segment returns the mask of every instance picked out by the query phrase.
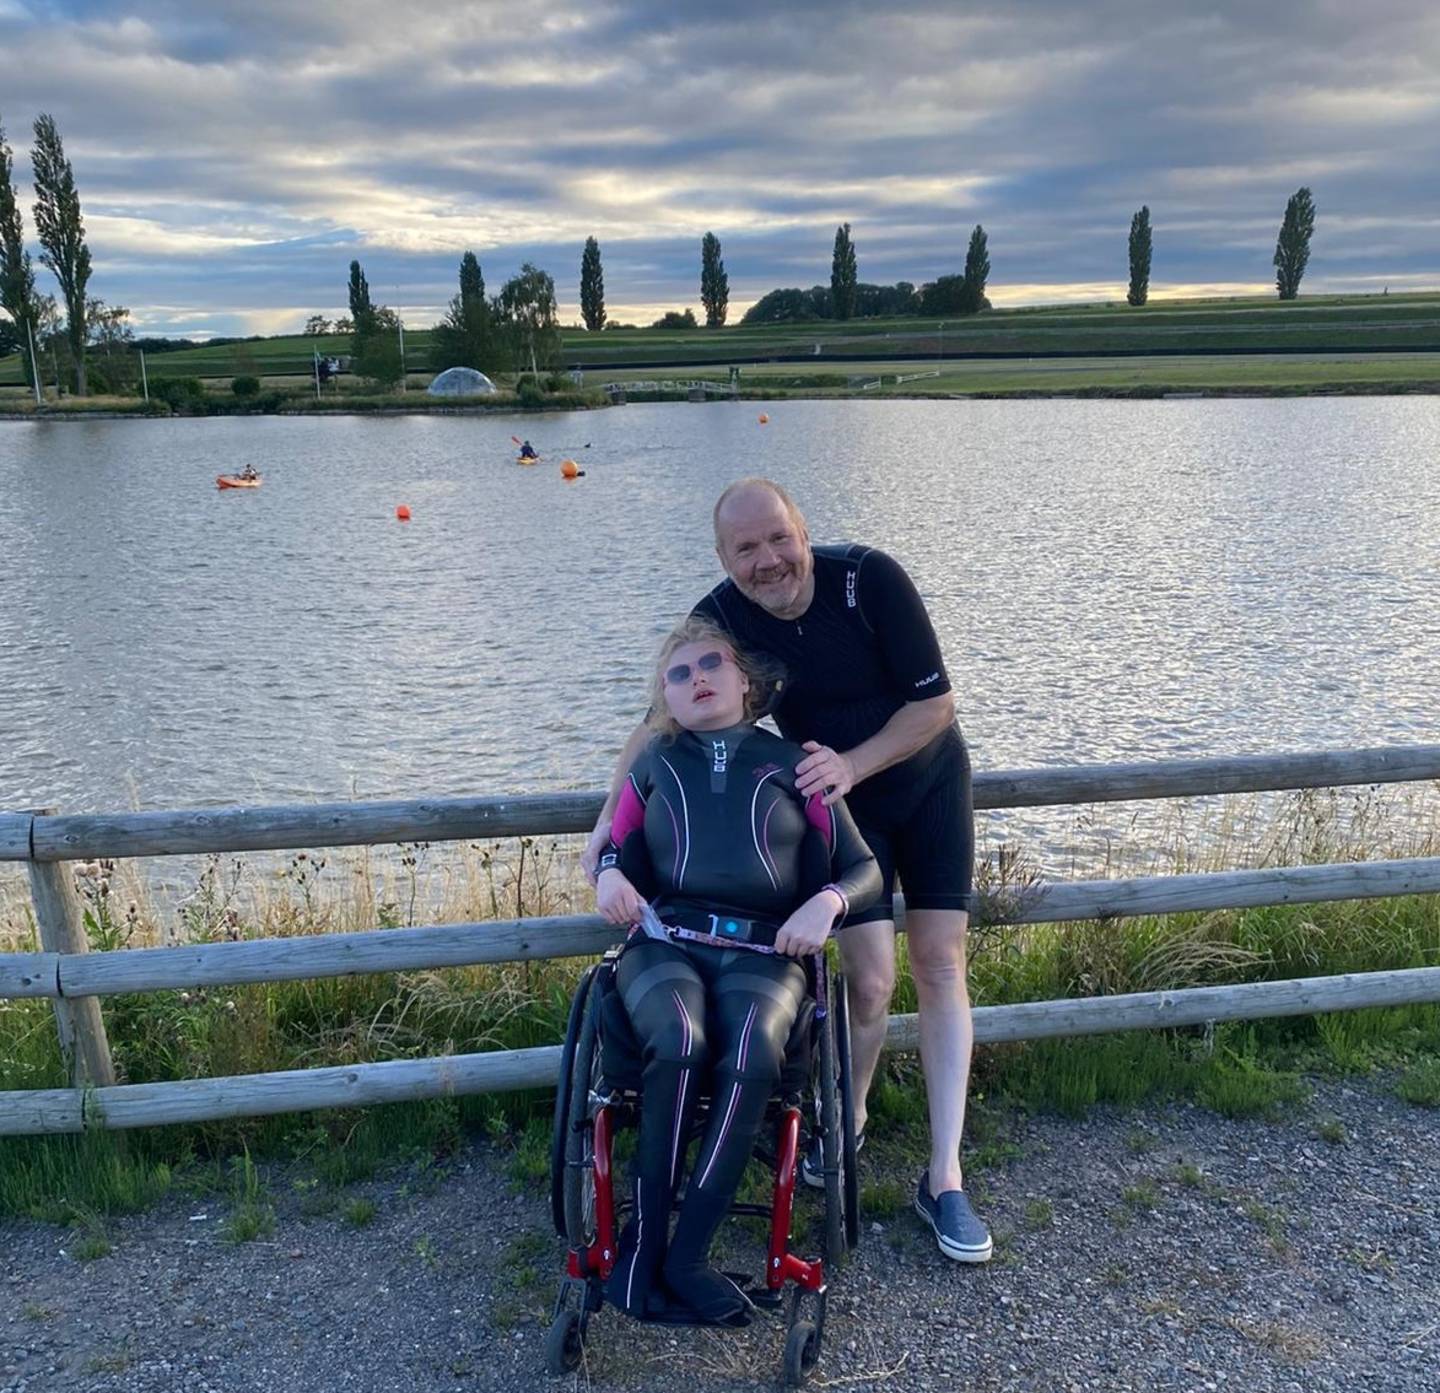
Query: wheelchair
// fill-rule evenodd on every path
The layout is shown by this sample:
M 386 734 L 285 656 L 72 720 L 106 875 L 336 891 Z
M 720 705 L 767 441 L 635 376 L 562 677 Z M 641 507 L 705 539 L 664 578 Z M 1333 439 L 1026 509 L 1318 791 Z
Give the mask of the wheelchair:
M 819 1360 L 823 1338 L 829 1277 L 860 1236 L 849 1024 L 844 979 L 819 958 L 809 960 L 810 986 L 789 1037 L 779 1087 L 770 1100 L 754 1153 L 774 1174 L 771 1204 L 735 1203 L 729 1212 L 769 1219 L 769 1236 L 763 1286 L 746 1286 L 746 1295 L 761 1311 L 785 1312 L 784 1377 L 788 1386 L 800 1387 Z M 618 1236 L 630 1204 L 621 1185 L 618 1199 L 612 1162 L 617 1132 L 637 1124 L 641 1102 L 642 1056 L 614 979 L 619 947 L 585 972 L 570 1008 L 555 1104 L 551 1159 L 551 1209 L 555 1231 L 570 1247 L 546 1342 L 547 1371 L 558 1377 L 578 1367 L 590 1320 L 604 1306 L 604 1283 L 618 1259 Z M 791 1226 L 800 1157 L 813 1137 L 820 1138 L 824 1180 L 823 1247 L 819 1255 L 803 1259 L 792 1247 Z M 711 1099 L 706 1089 L 687 1145 L 703 1132 Z

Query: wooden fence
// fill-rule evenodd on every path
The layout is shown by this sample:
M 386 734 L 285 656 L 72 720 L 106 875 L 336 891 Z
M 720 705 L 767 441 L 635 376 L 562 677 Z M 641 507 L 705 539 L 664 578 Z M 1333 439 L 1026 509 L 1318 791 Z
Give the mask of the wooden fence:
M 599 793 L 527 796 L 61 816 L 50 810 L 0 814 L 0 860 L 27 862 L 41 952 L 0 955 L 0 997 L 52 999 L 73 1087 L 0 1092 L 0 1135 L 76 1132 L 90 1127 L 125 1128 L 549 1085 L 558 1070 L 558 1046 L 141 1085 L 116 1084 L 99 999 L 112 994 L 590 955 L 603 951 L 620 932 L 591 914 L 90 953 L 69 863 L 96 859 L 577 833 L 589 830 L 601 804 Z M 1440 745 L 1299 754 L 981 773 L 974 780 L 978 811 L 1440 779 Z M 1440 857 L 1038 884 L 987 906 L 988 922 L 1022 924 L 1440 892 Z M 1439 967 L 992 1007 L 975 1010 L 976 1040 L 986 1043 L 1440 1000 Z M 888 1029 L 891 1046 L 910 1049 L 918 1040 L 914 1016 L 894 1016 Z

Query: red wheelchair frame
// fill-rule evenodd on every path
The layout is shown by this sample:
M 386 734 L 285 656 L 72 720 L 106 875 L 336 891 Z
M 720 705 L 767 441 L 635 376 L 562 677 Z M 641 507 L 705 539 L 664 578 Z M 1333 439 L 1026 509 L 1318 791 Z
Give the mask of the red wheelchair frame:
M 807 1259 L 792 1250 L 791 1232 L 802 1140 L 806 1135 L 802 1110 L 793 1097 L 779 1100 L 773 1156 L 757 1145 L 757 1153 L 773 1164 L 774 1180 L 771 1206 L 737 1203 L 730 1212 L 769 1218 L 769 1236 L 763 1289 L 747 1292 L 757 1308 L 775 1310 L 785 1304 L 784 1288 L 791 1287 L 784 1357 L 785 1380 L 793 1387 L 802 1383 L 818 1362 L 823 1340 L 829 1273 L 859 1237 L 852 1092 L 850 1085 L 848 1013 L 843 980 L 821 965 L 815 972 L 815 1009 L 811 1018 L 811 1069 L 817 1106 L 812 1128 L 821 1138 L 825 1188 L 824 1256 Z M 563 1374 L 578 1366 L 590 1318 L 604 1306 L 604 1285 L 618 1258 L 618 1211 L 612 1162 L 616 1130 L 638 1115 L 637 1095 L 607 1087 L 600 1068 L 599 1025 L 601 990 L 596 988 L 597 973 L 612 971 L 617 951 L 586 973 L 573 1002 L 562 1061 L 552 1151 L 552 1210 L 557 1231 L 571 1243 L 546 1347 L 549 1372 Z

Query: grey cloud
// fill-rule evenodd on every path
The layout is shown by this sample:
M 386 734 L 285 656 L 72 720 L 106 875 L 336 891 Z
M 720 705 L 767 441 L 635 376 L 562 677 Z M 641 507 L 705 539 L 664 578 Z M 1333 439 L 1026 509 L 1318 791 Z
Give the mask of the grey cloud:
M 1440 16 L 1414 3 L 1153 5 L 1140 0 L 1026 1 L 1001 8 L 938 4 L 684 3 L 468 5 L 403 17 L 388 3 L 148 3 L 57 6 L 18 23 L 0 6 L 0 81 L 12 143 L 37 109 L 56 113 L 93 227 L 99 292 L 124 303 L 214 310 L 216 328 L 244 310 L 333 306 L 352 253 L 410 304 L 444 304 L 462 246 L 476 244 L 493 284 L 526 256 L 542 261 L 573 300 L 581 240 L 595 230 L 605 248 L 608 297 L 616 304 L 693 303 L 699 231 L 710 225 L 723 237 L 736 301 L 779 284 L 824 281 L 834 223 L 853 223 L 865 279 L 927 279 L 957 268 L 974 221 L 990 230 L 994 286 L 1122 282 L 1129 213 L 1147 201 L 1156 220 L 1156 283 L 1268 282 L 1270 251 L 1286 195 L 1309 181 L 1322 211 L 1308 286 L 1369 273 L 1440 277 L 1434 234 L 1440 203 L 1430 150 L 1440 111 Z M 144 254 L 147 221 L 155 222 L 155 252 Z

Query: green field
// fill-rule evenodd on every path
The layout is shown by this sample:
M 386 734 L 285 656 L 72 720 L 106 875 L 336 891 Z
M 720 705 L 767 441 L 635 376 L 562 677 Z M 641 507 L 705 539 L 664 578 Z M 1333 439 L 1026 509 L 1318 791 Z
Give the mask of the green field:
M 730 327 L 719 330 L 618 330 L 595 334 L 568 329 L 563 337 L 565 365 L 620 369 L 634 363 L 702 363 L 796 355 L 814 356 L 819 369 L 830 354 L 873 362 L 891 355 L 922 355 L 947 358 L 976 353 L 1083 354 L 1098 360 L 1116 354 L 1335 352 L 1318 381 L 1377 381 L 1361 360 L 1341 373 L 1344 351 L 1440 349 L 1440 293 L 1407 295 L 1316 297 L 1285 304 L 1261 298 L 1217 301 L 1157 301 L 1141 309 L 1115 304 L 1000 310 L 965 319 L 941 321 L 915 318 Z M 351 349 L 348 335 L 312 339 L 296 335 L 146 356 L 151 380 L 189 375 L 219 381 L 243 374 L 302 378 L 310 372 L 313 350 L 342 357 Z M 1293 367 L 1265 374 L 1262 359 L 1248 359 L 1238 380 L 1238 363 L 1213 376 L 1192 365 L 1178 375 L 1167 367 L 1160 375 L 1174 378 L 1178 390 L 1253 381 L 1260 385 L 1305 385 L 1313 378 Z M 1016 363 L 1003 367 L 1004 390 L 1054 390 L 1043 383 L 1056 373 L 1063 383 L 1067 369 L 1051 364 L 1039 378 L 1033 365 Z M 412 370 L 428 370 L 429 331 L 416 329 L 406 333 L 407 359 Z M 20 384 L 18 357 L 0 360 L 0 385 Z M 1433 369 L 1416 376 L 1407 371 L 1395 380 L 1433 382 Z M 840 371 L 859 374 L 864 362 L 846 362 Z M 976 369 L 959 369 L 962 392 Z
M 1032 360 L 887 362 L 878 360 L 840 365 L 768 364 L 745 366 L 740 381 L 742 396 L 767 400 L 787 396 L 935 397 L 1005 395 L 1059 395 L 1274 394 L 1338 392 L 1428 392 L 1440 390 L 1440 354 L 1339 354 L 1335 355 L 1039 359 Z M 585 385 L 626 384 L 631 400 L 653 397 L 675 400 L 684 394 L 673 390 L 649 391 L 631 384 L 728 380 L 728 373 L 702 370 L 596 369 L 585 373 Z

